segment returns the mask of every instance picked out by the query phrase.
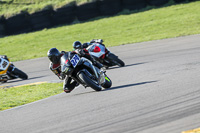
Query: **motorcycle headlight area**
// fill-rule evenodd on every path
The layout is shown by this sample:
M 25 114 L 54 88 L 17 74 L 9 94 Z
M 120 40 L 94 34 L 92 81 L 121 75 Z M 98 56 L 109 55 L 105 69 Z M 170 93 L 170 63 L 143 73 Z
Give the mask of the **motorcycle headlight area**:
M 68 67 L 65 67 L 64 71 L 66 74 L 69 69 Z
M 64 73 L 68 75 L 71 75 L 72 71 L 73 73 L 73 68 L 69 67 L 65 67 L 67 68 L 64 68 Z

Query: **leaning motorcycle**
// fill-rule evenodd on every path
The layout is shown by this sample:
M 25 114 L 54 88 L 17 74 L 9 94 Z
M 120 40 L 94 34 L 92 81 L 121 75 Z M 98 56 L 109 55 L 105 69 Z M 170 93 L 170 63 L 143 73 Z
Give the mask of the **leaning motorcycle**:
M 95 43 L 93 43 L 86 48 L 91 56 L 93 56 L 95 59 L 96 60 L 98 61 L 106 67 L 106 68 L 117 65 L 121 67 L 125 66 L 125 63 L 114 54 L 109 51 L 108 48 L 105 47 L 105 45 L 94 42 Z
M 74 80 L 85 87 L 90 87 L 96 91 L 101 91 L 103 86 L 103 88 L 110 88 L 112 84 L 112 82 L 108 76 L 102 71 L 93 65 L 91 61 L 84 57 L 79 57 L 79 55 L 77 54 L 73 54 L 70 52 L 68 52 L 61 57 L 61 71 L 66 77 L 66 75 L 71 77 Z
M 28 78 L 27 74 L 15 67 L 14 64 L 9 61 L 9 59 L 7 60 L 3 58 L 0 58 L 0 82 L 3 83 L 7 82 L 8 80 L 17 79 L 15 78 L 20 78 L 24 80 L 28 79 Z

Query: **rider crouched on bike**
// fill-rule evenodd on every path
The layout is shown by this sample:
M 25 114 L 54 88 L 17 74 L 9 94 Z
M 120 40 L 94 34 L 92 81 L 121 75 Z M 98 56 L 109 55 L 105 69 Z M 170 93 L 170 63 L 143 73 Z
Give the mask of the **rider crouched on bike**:
M 74 51 L 72 51 L 83 57 L 85 57 L 91 61 L 92 61 L 93 65 L 97 66 L 100 70 L 103 66 L 103 65 L 95 61 L 95 59 L 91 56 L 90 55 L 88 51 L 88 49 L 87 51 L 84 47 L 84 45 L 82 45 L 80 41 L 75 41 L 73 44 Z
M 59 50 L 55 48 L 51 48 L 47 53 L 48 57 L 51 62 L 50 63 L 50 70 L 56 74 L 59 78 L 59 79 L 64 80 L 63 84 L 63 88 L 64 92 L 69 93 L 77 86 L 79 85 L 76 81 L 72 80 L 72 78 L 68 76 L 64 77 L 62 73 L 61 72 L 61 64 L 60 59 L 63 55 L 67 53 L 68 52 L 62 51 L 60 52 Z M 75 53 L 77 54 L 81 57 L 85 57 L 92 61 L 92 63 L 100 69 L 104 66 L 98 63 L 88 54 L 87 55 L 87 51 L 81 50 L 74 50 L 76 51 L 72 51 L 71 53 Z M 77 45 L 78 43 L 78 41 L 75 41 L 73 45 L 76 43 Z

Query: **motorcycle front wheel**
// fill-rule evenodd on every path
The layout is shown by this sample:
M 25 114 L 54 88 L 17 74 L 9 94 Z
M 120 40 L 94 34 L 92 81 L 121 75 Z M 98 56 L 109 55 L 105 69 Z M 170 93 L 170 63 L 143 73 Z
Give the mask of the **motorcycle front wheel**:
M 93 81 L 93 80 L 88 77 L 85 73 L 81 72 L 79 75 L 80 78 L 89 86 L 96 91 L 101 91 L 101 86 L 97 84 L 94 82 Z
M 28 79 L 28 75 L 22 71 L 17 68 L 15 68 L 13 72 L 15 75 L 24 80 Z
M 114 54 L 112 53 L 111 52 L 108 56 L 108 59 L 115 64 L 121 67 L 125 66 L 125 63 Z
M 112 82 L 109 77 L 108 78 L 106 74 L 105 81 L 105 83 L 101 86 L 106 89 L 107 89 L 111 87 L 112 86 Z
M 119 66 L 121 67 L 125 66 L 125 64 L 121 59 L 117 58 L 116 57 L 113 61 Z

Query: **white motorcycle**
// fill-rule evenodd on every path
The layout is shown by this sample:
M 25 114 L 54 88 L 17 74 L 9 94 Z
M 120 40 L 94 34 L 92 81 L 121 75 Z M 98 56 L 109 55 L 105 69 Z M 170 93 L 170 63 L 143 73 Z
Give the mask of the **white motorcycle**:
M 99 62 L 105 66 L 106 68 L 117 65 L 121 67 L 125 66 L 125 63 L 114 54 L 112 53 L 106 48 L 104 44 L 102 44 L 103 40 L 99 39 L 95 40 L 94 39 L 92 43 L 90 43 L 90 44 L 86 49 L 88 50 L 89 54 L 95 58 L 95 60 L 99 61 Z
M 28 78 L 27 74 L 15 67 L 12 62 L 11 63 L 9 59 L 7 59 L 0 57 L 0 82 L 3 83 L 7 82 L 8 80 L 17 79 L 15 78 L 20 78 L 24 80 L 28 79 Z

